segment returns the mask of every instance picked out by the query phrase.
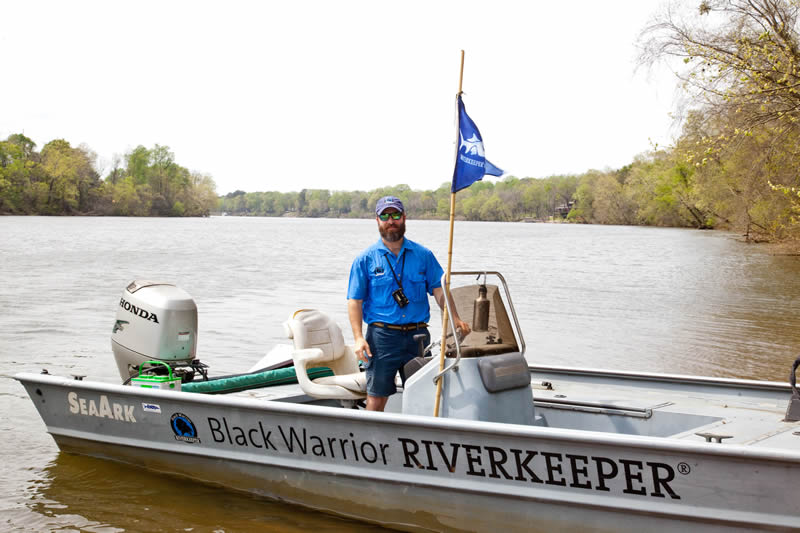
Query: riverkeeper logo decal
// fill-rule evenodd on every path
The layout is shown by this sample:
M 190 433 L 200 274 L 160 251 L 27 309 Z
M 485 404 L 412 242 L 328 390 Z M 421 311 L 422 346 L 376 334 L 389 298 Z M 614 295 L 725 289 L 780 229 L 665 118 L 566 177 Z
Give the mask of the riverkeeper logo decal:
M 189 417 L 181 413 L 175 413 L 171 416 L 170 423 L 172 430 L 175 435 L 175 439 L 181 441 L 189 443 L 200 443 L 196 427 Z

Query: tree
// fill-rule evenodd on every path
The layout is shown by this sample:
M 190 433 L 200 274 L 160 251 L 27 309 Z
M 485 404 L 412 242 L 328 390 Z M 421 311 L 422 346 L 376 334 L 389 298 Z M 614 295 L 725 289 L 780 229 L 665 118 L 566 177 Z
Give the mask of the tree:
M 702 0 L 698 8 L 699 16 L 685 17 L 675 8 L 668 9 L 655 23 L 642 32 L 642 62 L 648 64 L 670 58 L 682 59 L 687 68 L 677 73 L 696 103 L 700 103 L 714 116 L 735 114 L 744 130 L 768 123 L 780 123 L 780 131 L 798 128 L 800 117 L 800 41 L 797 30 L 799 2 L 790 0 Z
M 511 210 L 503 201 L 497 191 L 481 205 L 480 216 L 482 220 L 495 221 L 508 221 L 513 220 L 513 216 Z
M 150 212 L 152 197 L 150 190 L 149 185 L 137 185 L 133 176 L 128 176 L 112 185 L 112 214 L 120 216 L 148 216 Z
M 436 201 L 434 195 L 432 191 L 423 191 L 420 195 L 420 208 L 422 212 L 421 215 L 427 215 L 429 216 L 435 214 L 436 206 Z
M 613 173 L 606 173 L 599 176 L 594 183 L 592 222 L 603 224 L 616 224 L 631 225 L 636 223 L 636 216 L 637 206 L 627 193 L 627 191 Z
M 34 151 L 35 143 L 23 135 L 15 134 L 8 137 L 6 141 L 0 142 L 0 213 L 26 213 L 32 211 L 31 199 L 32 185 L 31 179 L 35 175 L 33 171 L 37 164 L 34 158 Z
M 85 144 L 74 148 L 66 140 L 56 139 L 46 144 L 40 153 L 36 153 L 34 141 L 21 134 L 13 134 L 0 143 L 0 213 L 39 214 L 108 214 L 138 216 L 162 215 L 167 216 L 207 216 L 218 204 L 213 179 L 209 176 L 191 173 L 174 161 L 174 154 L 165 146 L 156 145 L 152 150 L 139 146 L 125 155 L 123 168 L 121 158 L 117 155 L 112 162 L 112 169 L 102 182 L 96 168 L 97 155 Z
M 29 159 L 33 156 L 36 143 L 34 142 L 23 134 L 12 134 L 7 139 L 7 143 L 17 146 L 20 150 L 20 157 L 23 159 Z
M 88 207 L 88 188 L 99 185 L 99 177 L 93 167 L 93 155 L 84 148 L 72 148 L 67 141 L 60 139 L 49 142 L 42 150 L 42 168 L 47 176 L 48 188 L 47 210 L 48 214 L 72 213 Z
M 481 220 L 481 211 L 485 203 L 491 196 L 491 191 L 486 191 L 484 190 L 468 196 L 461 201 L 460 202 L 457 208 L 458 212 L 462 214 L 467 220 Z
M 208 175 L 196 173 L 191 173 L 191 186 L 185 188 L 181 191 L 180 198 L 173 205 L 173 214 L 177 214 L 182 208 L 182 214 L 176 216 L 208 216 L 212 210 L 216 210 L 217 206 L 216 186 L 212 177 Z
M 660 226 L 694 226 L 706 224 L 706 218 L 701 214 L 697 220 L 691 213 L 698 212 L 695 206 L 697 199 L 688 198 L 693 170 L 685 163 L 677 160 L 677 154 L 674 150 L 668 151 L 661 150 L 638 156 L 630 166 L 625 181 L 625 185 L 632 200 L 638 205 L 637 220 L 642 224 Z
M 111 169 L 105 179 L 105 180 L 110 182 L 112 185 L 118 183 L 116 182 L 123 178 L 125 173 L 121 163 L 122 163 L 121 158 L 117 153 L 113 157 L 111 164 Z
M 142 185 L 150 182 L 148 177 L 150 164 L 150 151 L 143 146 L 139 145 L 125 156 L 126 162 L 127 175 L 132 177 L 136 185 Z
M 595 190 L 595 183 L 600 178 L 600 174 L 595 171 L 590 171 L 580 177 L 575 194 L 575 204 L 568 214 L 567 219 L 571 221 L 586 223 L 593 223 L 595 218 L 594 212 Z
M 800 188 L 794 187 L 789 187 L 777 185 L 773 185 L 774 189 L 784 195 L 787 201 L 788 205 L 786 212 L 786 221 L 781 229 L 785 231 L 796 238 L 800 235 Z
M 688 113 L 684 134 L 675 149 L 693 170 L 676 167 L 686 178 L 685 194 L 677 196 L 700 228 L 719 222 L 743 230 L 748 239 L 754 231 L 768 238 L 780 237 L 788 216 L 786 198 L 770 186 L 794 187 L 800 183 L 797 173 L 790 169 L 797 166 L 797 141 L 800 135 L 800 38 L 797 25 L 800 2 L 793 0 L 705 0 L 699 4 L 699 17 L 683 18 L 677 8 L 668 10 L 642 34 L 643 50 L 642 61 L 648 63 L 675 58 L 682 59 L 685 66 L 678 72 L 691 103 L 698 106 Z
M 349 213 L 351 209 L 351 205 L 353 194 L 348 192 L 336 191 L 330 197 L 328 204 L 329 208 L 338 216 Z
M 306 191 L 306 210 L 305 214 L 312 217 L 316 217 L 325 216 L 328 212 L 329 208 L 328 203 L 330 196 L 330 192 L 326 189 L 315 189 Z

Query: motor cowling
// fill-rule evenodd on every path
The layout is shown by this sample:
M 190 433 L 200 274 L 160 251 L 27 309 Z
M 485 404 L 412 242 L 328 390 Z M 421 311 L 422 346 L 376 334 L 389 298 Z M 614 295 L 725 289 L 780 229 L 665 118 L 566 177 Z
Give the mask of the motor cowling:
M 189 365 L 196 355 L 197 333 L 197 307 L 190 295 L 174 285 L 143 280 L 135 280 L 128 285 L 121 296 L 111 337 L 112 348 L 120 376 L 125 381 L 138 374 L 139 365 L 151 360 L 161 361 L 173 366 Z

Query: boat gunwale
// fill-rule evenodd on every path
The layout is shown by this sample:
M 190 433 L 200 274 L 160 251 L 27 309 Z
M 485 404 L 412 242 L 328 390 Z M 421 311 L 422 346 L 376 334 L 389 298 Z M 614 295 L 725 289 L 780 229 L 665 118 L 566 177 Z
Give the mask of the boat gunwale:
M 438 418 L 398 413 L 375 412 L 270 400 L 141 388 L 103 382 L 78 380 L 47 374 L 21 373 L 12 376 L 18 381 L 35 383 L 49 386 L 78 388 L 144 398 L 176 399 L 182 402 L 229 407 L 260 411 L 271 411 L 285 415 L 298 415 L 372 422 L 382 424 L 440 431 L 463 431 L 490 435 L 496 437 L 527 438 L 549 441 L 565 441 L 584 445 L 627 446 L 639 449 L 677 454 L 686 453 L 724 457 L 744 460 L 756 459 L 774 462 L 800 464 L 800 450 L 759 447 L 731 443 L 723 445 L 672 439 L 668 437 L 659 437 L 613 433 L 598 431 L 520 425 L 494 422 Z M 800 422 L 796 422 L 797 426 L 800 431 Z
M 643 372 L 577 367 L 541 365 L 529 365 L 528 368 L 531 373 L 546 373 L 570 375 L 581 375 L 594 378 L 607 377 L 622 379 L 655 382 L 690 384 L 716 386 L 730 388 L 742 388 L 750 390 L 761 390 L 792 393 L 791 384 L 782 382 L 729 378 Z

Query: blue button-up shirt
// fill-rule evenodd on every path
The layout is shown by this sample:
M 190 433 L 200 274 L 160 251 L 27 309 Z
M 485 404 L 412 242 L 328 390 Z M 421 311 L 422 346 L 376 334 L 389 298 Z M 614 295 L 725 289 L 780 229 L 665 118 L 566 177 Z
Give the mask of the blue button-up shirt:
M 432 252 L 423 246 L 404 238 L 403 245 L 397 257 L 379 240 L 359 255 L 353 262 L 350 273 L 347 298 L 362 300 L 363 319 L 366 323 L 381 322 L 389 324 L 404 324 L 428 322 L 430 318 L 430 309 L 427 295 L 432 294 L 435 288 L 440 287 L 443 270 Z M 401 283 L 409 304 L 402 308 L 393 300 L 392 293 L 399 288 L 392 269 Z

